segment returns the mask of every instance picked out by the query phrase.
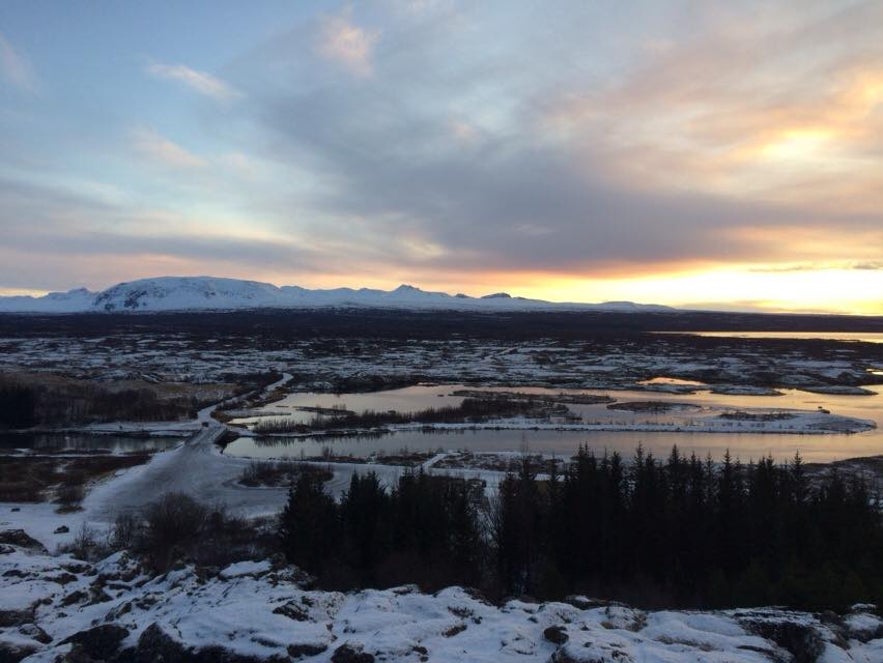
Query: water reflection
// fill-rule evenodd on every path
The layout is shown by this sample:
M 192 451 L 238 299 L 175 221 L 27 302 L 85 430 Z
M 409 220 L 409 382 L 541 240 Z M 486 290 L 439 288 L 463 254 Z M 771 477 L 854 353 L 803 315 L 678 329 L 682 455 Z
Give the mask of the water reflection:
M 466 450 L 476 452 L 530 451 L 567 457 L 575 453 L 581 444 L 599 453 L 617 451 L 627 456 L 632 455 L 639 444 L 647 451 L 661 457 L 667 456 L 675 444 L 686 454 L 695 452 L 700 458 L 708 454 L 719 460 L 726 450 L 745 461 L 770 455 L 777 460 L 789 460 L 798 451 L 806 461 L 826 461 L 878 454 L 883 452 L 879 435 L 868 433 L 852 435 L 815 435 L 674 433 L 539 431 L 463 430 L 455 432 L 404 431 L 380 436 L 358 436 L 342 438 L 240 438 L 226 447 L 225 453 L 234 456 L 261 458 L 320 458 L 325 454 L 363 458 L 396 453 L 403 449 L 419 453 Z
M 673 333 L 709 337 L 732 338 L 757 339 L 828 340 L 859 342 L 883 343 L 883 333 L 867 332 L 791 332 L 777 331 L 765 332 L 709 331 L 703 332 L 652 332 L 660 334 Z
M 182 442 L 181 438 L 173 437 L 141 437 L 110 435 L 70 434 L 43 434 L 25 433 L 17 434 L 2 433 L 0 437 L 0 453 L 20 449 L 27 449 L 39 452 L 59 452 L 63 451 L 92 452 L 103 451 L 108 453 L 153 452 L 172 448 Z

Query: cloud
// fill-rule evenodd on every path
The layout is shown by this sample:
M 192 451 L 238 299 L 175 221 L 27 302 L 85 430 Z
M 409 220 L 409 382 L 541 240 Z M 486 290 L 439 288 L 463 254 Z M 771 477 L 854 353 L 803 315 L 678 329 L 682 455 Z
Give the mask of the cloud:
M 146 68 L 147 73 L 157 78 L 179 82 L 196 92 L 222 102 L 227 102 L 241 96 L 240 92 L 224 81 L 207 73 L 196 70 L 181 64 L 170 65 L 157 63 L 151 63 Z
M 220 164 L 230 171 L 240 176 L 253 180 L 258 178 L 263 169 L 262 164 L 248 155 L 241 152 L 229 152 L 220 156 L 218 160 Z
M 841 270 L 876 271 L 883 270 L 883 261 L 875 260 L 869 260 L 865 261 L 816 262 L 808 263 L 759 266 L 749 268 L 749 272 L 772 274 L 780 274 L 798 272 L 815 272 L 834 269 Z
M 11 84 L 25 91 L 32 93 L 37 92 L 37 78 L 29 61 L 13 47 L 11 43 L 0 32 L 0 72 L 5 80 Z
M 883 23 L 873 2 L 837 12 L 824 3 L 764 10 L 763 21 L 755 21 L 757 7 L 716 9 L 689 20 L 646 25 L 635 33 L 626 12 L 597 18 L 574 11 L 493 12 L 482 6 L 463 10 L 454 22 L 409 15 L 406 20 L 384 22 L 384 49 L 362 49 L 356 61 L 382 65 L 384 75 L 365 84 L 330 78 L 299 64 L 310 60 L 290 39 L 272 54 L 290 75 L 252 81 L 248 89 L 255 121 L 274 161 L 308 168 L 324 184 L 298 203 L 315 211 L 317 233 L 385 237 L 390 262 L 418 270 L 605 273 L 689 263 L 867 260 L 881 240 L 881 154 L 858 154 L 859 136 L 874 137 L 881 115 L 873 113 Z M 328 35 L 357 29 L 346 12 L 322 23 Z M 590 63 L 612 57 L 623 42 L 632 56 L 595 69 Z M 655 30 L 667 37 L 645 52 L 633 46 Z M 608 37 L 614 27 L 622 34 L 613 42 Z M 432 246 L 430 253 L 407 247 Z
M 2 284 L 3 288 L 67 289 L 76 285 L 104 287 L 121 280 L 167 273 L 222 274 L 246 278 L 259 278 L 261 274 L 299 271 L 321 273 L 327 263 L 326 257 L 314 251 L 310 245 L 295 238 L 277 235 L 251 236 L 243 234 L 244 222 L 236 224 L 239 234 L 227 232 L 224 223 L 210 218 L 111 203 L 80 191 L 69 191 L 53 186 L 11 180 L 0 175 L 0 225 L 5 233 L 0 252 L 0 263 L 6 267 Z
M 142 127 L 137 129 L 133 133 L 133 140 L 134 146 L 137 151 L 151 160 L 174 168 L 185 169 L 201 168 L 206 165 L 205 160 L 191 153 L 184 148 L 158 133 L 152 129 Z
M 609 154 L 611 167 L 626 177 L 660 188 L 699 188 L 729 196 L 747 196 L 816 209 L 865 211 L 878 210 L 883 202 L 881 171 L 883 117 L 876 111 L 883 97 L 883 7 L 878 3 L 859 2 L 841 6 L 826 3 L 784 4 L 754 7 L 738 5 L 708 9 L 685 22 L 687 33 L 607 84 L 568 89 L 547 104 L 547 120 L 567 139 L 582 141 L 589 136 Z
M 375 47 L 379 39 L 379 33 L 361 28 L 352 21 L 350 8 L 337 15 L 325 17 L 321 22 L 315 48 L 316 52 L 323 58 L 341 66 L 356 76 L 367 77 L 373 73 L 373 56 Z

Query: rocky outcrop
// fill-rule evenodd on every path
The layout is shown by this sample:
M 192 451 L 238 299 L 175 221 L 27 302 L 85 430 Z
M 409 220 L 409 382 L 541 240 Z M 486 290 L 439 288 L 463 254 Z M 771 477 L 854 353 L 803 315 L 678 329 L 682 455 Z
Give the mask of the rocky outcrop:
M 0 531 L 0 545 L 4 544 L 44 554 L 47 552 L 46 548 L 38 541 L 27 534 L 24 530 L 18 529 L 8 530 Z
M 106 624 L 76 633 L 62 641 L 60 644 L 74 644 L 69 656 L 71 660 L 79 660 L 83 661 L 96 660 L 102 661 L 114 658 L 118 652 L 122 641 L 130 634 L 126 628 L 113 624 Z
M 331 658 L 332 663 L 374 663 L 375 658 L 372 654 L 364 652 L 360 645 L 354 645 L 347 643 L 337 648 L 334 652 Z
M 0 556 L 0 663 L 15 662 L 36 653 L 41 661 L 64 663 L 290 663 L 315 659 L 340 663 L 371 663 L 375 661 L 494 660 L 533 663 L 624 663 L 648 660 L 722 660 L 743 663 L 837 660 L 883 660 L 883 622 L 873 605 L 856 606 L 847 614 L 798 612 L 771 608 L 722 611 L 649 611 L 576 597 L 568 602 L 541 602 L 520 598 L 494 604 L 466 589 L 451 587 L 428 596 L 412 586 L 346 593 L 306 590 L 299 570 L 254 560 L 243 560 L 220 570 L 182 566 L 159 576 L 147 573 L 134 558 L 122 552 L 88 566 L 65 556 L 41 555 L 15 547 L 16 553 Z

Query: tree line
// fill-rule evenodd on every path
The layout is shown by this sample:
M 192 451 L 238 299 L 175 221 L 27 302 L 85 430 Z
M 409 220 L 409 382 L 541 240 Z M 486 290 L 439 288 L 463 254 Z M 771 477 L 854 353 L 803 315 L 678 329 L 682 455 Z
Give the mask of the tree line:
M 194 417 L 199 404 L 194 397 L 160 398 L 155 391 L 148 388 L 107 389 L 93 384 L 26 385 L 10 381 L 0 381 L 0 428 L 21 429 L 41 425 L 64 425 L 100 421 L 130 420 L 135 421 L 176 420 Z
M 35 410 L 36 404 L 36 396 L 33 389 L 12 382 L 7 384 L 0 384 L 0 428 L 28 428 L 34 426 L 36 422 Z
M 346 589 L 361 587 L 384 587 L 417 582 L 429 590 L 455 584 L 479 586 L 486 563 L 480 509 L 484 487 L 480 482 L 433 476 L 420 472 L 406 472 L 391 491 L 387 491 L 372 471 L 364 475 L 354 474 L 347 492 L 339 503 L 324 490 L 321 477 L 311 473 L 302 473 L 290 490 L 289 499 L 280 519 L 280 531 L 283 550 L 289 560 L 315 575 L 323 588 Z
M 339 503 L 326 493 L 319 479 L 303 474 L 292 488 L 280 521 L 281 544 L 289 560 L 315 575 L 320 586 L 339 589 L 391 586 L 413 581 L 428 591 L 452 584 L 477 587 L 493 599 L 516 594 L 552 600 L 579 593 L 651 607 L 688 607 L 707 608 L 778 604 L 809 609 L 841 609 L 861 600 L 883 605 L 883 530 L 880 497 L 859 479 L 834 473 L 811 483 L 799 456 L 781 466 L 768 457 L 745 465 L 726 454 L 722 462 L 681 455 L 676 446 L 663 462 L 639 447 L 629 463 L 616 453 L 599 457 L 583 447 L 562 471 L 554 463 L 542 468 L 525 456 L 518 471 L 507 475 L 490 499 L 475 481 L 407 472 L 388 491 L 374 474 L 356 475 Z

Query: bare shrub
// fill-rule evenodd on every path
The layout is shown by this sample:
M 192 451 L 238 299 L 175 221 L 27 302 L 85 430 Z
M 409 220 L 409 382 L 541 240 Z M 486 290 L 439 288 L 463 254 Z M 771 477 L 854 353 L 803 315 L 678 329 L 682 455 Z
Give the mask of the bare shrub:
M 142 528 L 142 521 L 137 516 L 128 513 L 117 515 L 110 538 L 110 545 L 115 550 L 119 550 L 134 549 L 138 541 Z
M 183 555 L 199 539 L 208 517 L 208 509 L 188 495 L 180 493 L 167 493 L 144 509 L 144 527 L 139 546 L 149 564 L 158 569 L 167 569 L 175 559 Z
M 80 530 L 70 544 L 60 547 L 61 551 L 69 553 L 79 559 L 87 561 L 96 561 L 101 559 L 107 555 L 110 551 L 110 547 L 106 538 L 101 536 L 98 531 L 89 527 L 84 523 Z
M 222 505 L 208 507 L 185 494 L 169 492 L 144 508 L 141 515 L 123 515 L 118 518 L 110 540 L 115 549 L 128 549 L 140 555 L 146 565 L 157 571 L 166 571 L 177 562 L 188 562 L 207 567 L 221 567 L 245 559 L 264 557 L 271 553 L 276 540 L 274 536 L 263 534 L 252 522 L 229 515 Z
M 60 514 L 79 510 L 82 501 L 85 495 L 85 490 L 83 484 L 79 483 L 65 483 L 60 486 L 56 492 L 56 496 L 55 503 L 59 505 L 57 510 Z

